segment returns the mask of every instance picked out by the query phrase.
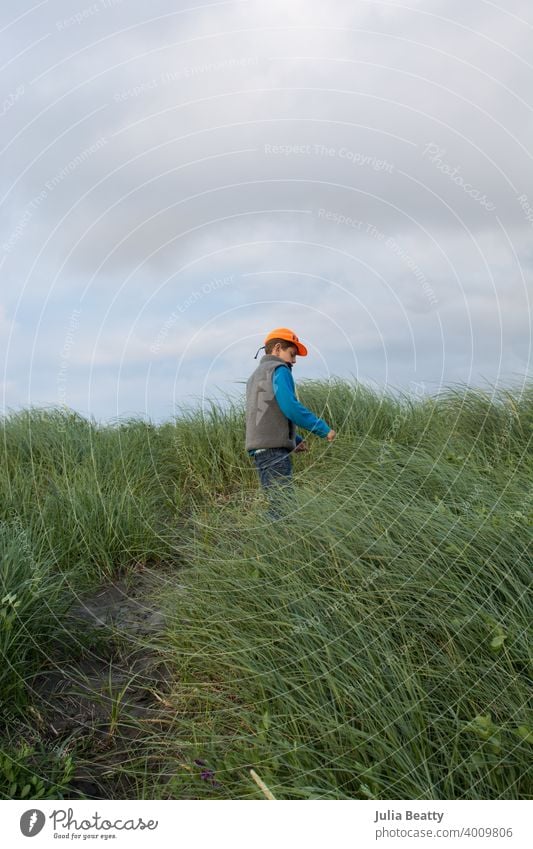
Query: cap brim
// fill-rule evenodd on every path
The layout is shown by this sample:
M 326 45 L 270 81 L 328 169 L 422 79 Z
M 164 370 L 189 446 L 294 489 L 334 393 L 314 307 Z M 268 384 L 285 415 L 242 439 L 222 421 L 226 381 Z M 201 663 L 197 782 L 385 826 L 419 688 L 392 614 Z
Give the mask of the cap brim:
M 302 356 L 307 356 L 308 352 L 307 348 L 300 342 L 296 342 L 298 343 L 292 343 L 295 344 L 298 350 L 297 355 Z

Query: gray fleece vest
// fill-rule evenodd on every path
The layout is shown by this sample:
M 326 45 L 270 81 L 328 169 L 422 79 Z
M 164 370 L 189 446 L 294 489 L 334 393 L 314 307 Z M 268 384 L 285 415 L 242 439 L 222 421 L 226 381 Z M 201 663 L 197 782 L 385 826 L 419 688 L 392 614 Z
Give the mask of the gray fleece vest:
M 275 398 L 273 387 L 273 372 L 276 367 L 290 368 L 284 361 L 273 355 L 264 355 L 261 359 L 258 366 L 247 381 L 246 388 L 246 433 L 245 446 L 246 450 L 264 448 L 286 447 L 293 450 L 296 446 L 295 433 L 295 425 L 282 412 Z

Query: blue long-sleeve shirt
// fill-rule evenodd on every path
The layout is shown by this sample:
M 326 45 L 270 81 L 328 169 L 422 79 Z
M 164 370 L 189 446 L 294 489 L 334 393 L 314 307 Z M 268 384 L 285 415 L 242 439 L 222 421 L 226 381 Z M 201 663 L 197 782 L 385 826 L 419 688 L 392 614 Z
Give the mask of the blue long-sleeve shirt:
M 299 401 L 296 396 L 294 380 L 291 371 L 291 364 L 288 368 L 282 366 L 274 369 L 272 376 L 274 395 L 279 406 L 284 415 L 296 425 L 325 438 L 331 429 L 325 421 L 319 418 Z M 296 445 L 304 439 L 297 433 L 296 438 Z M 256 451 L 252 449 L 248 452 L 253 455 Z

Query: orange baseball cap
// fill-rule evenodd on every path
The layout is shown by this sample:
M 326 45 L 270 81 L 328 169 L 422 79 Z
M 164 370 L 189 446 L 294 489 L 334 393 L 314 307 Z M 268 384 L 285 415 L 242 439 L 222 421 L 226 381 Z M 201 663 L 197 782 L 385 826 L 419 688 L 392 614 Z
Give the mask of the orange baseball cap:
M 277 328 L 268 333 L 264 341 L 265 346 L 270 339 L 281 339 L 289 341 L 296 346 L 298 355 L 303 356 L 307 356 L 308 352 L 307 348 L 301 343 L 295 333 L 288 328 L 282 328 Z

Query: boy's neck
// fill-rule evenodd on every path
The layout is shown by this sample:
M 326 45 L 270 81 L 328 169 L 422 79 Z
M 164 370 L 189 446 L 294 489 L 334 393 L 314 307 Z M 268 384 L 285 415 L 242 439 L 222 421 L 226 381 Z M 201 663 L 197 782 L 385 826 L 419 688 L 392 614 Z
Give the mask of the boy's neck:
M 275 360 L 285 365 L 287 365 L 292 371 L 293 364 L 285 361 L 282 358 L 272 354 L 266 354 L 261 358 L 260 362 Z

